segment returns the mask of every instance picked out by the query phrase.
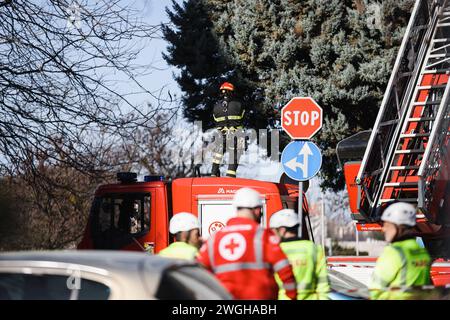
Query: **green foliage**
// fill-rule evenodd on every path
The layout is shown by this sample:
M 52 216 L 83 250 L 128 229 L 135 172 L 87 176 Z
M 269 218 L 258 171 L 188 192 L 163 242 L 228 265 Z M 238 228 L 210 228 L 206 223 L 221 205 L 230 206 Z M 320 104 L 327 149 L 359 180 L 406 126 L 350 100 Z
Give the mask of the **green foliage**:
M 217 80 L 229 75 L 236 83 L 248 108 L 254 112 L 250 118 L 247 125 L 257 128 L 272 126 L 279 117 L 277 110 L 294 96 L 311 96 L 323 107 L 325 117 L 324 128 L 314 139 L 324 151 L 325 156 L 322 169 L 323 186 L 338 189 L 344 187 L 342 175 L 337 168 L 335 148 L 338 141 L 358 131 L 372 127 L 387 84 L 397 51 L 412 8 L 413 0 L 383 1 L 359 0 L 244 0 L 225 1 L 213 0 L 190 0 L 184 2 L 182 7 L 174 4 L 173 14 L 168 11 L 175 28 L 165 28 L 165 38 L 170 44 L 166 58 L 167 62 L 181 69 L 181 74 L 177 79 L 184 94 L 183 104 L 185 115 L 190 119 L 210 120 L 210 112 L 200 113 L 209 109 L 211 101 L 218 84 Z M 203 66 L 201 74 L 196 72 L 196 63 L 185 57 L 194 53 Z M 200 35 L 208 39 L 212 47 L 204 47 Z M 200 106 L 209 106 L 202 110 Z M 189 87 L 189 83 L 197 84 Z

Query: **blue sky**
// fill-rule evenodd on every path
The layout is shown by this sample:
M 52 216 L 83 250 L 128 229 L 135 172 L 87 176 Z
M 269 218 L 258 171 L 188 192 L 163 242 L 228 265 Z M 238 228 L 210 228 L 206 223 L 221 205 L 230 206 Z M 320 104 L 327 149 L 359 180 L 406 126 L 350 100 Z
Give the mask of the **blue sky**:
M 177 69 L 168 65 L 162 57 L 162 52 L 166 51 L 167 43 L 164 39 L 151 39 L 145 46 L 138 58 L 136 63 L 140 65 L 151 65 L 151 73 L 145 76 L 139 78 L 144 87 L 153 92 L 163 88 L 166 95 L 169 90 L 172 96 L 180 96 L 180 91 L 176 82 L 173 78 L 173 72 L 177 72 Z M 165 10 L 166 6 L 172 7 L 170 0 L 135 0 L 130 2 L 131 6 L 138 9 L 142 13 L 142 17 L 146 23 L 153 25 L 170 22 Z M 139 104 L 147 102 L 156 103 L 153 99 L 149 98 L 148 95 L 139 94 L 130 98 L 131 101 Z M 177 0 L 180 4 L 183 0 Z

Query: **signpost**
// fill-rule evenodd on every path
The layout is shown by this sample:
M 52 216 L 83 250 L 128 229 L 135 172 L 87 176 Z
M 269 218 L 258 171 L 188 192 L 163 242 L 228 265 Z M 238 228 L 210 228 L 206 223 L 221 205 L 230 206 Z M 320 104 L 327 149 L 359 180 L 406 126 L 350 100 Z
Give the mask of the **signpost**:
M 309 141 L 322 127 L 323 119 L 323 109 L 310 97 L 295 97 L 288 102 L 282 109 L 281 124 L 284 131 L 293 139 L 298 140 L 289 143 L 283 151 L 281 160 L 285 173 L 291 178 L 299 182 L 299 195 L 298 212 L 300 223 L 299 232 L 299 236 L 302 237 L 303 210 L 303 181 L 307 181 L 316 175 L 320 169 L 322 162 L 322 156 L 319 148 L 313 143 Z

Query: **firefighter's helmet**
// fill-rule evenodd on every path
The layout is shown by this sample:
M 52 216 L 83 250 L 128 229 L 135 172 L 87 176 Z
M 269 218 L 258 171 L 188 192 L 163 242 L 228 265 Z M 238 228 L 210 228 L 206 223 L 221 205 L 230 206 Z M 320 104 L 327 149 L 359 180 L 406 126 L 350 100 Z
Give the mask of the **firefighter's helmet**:
M 270 228 L 277 229 L 275 228 L 285 227 L 290 228 L 295 226 L 299 224 L 299 220 L 297 215 L 294 210 L 290 209 L 282 209 L 271 216 L 269 224 Z
M 198 220 L 196 216 L 190 213 L 185 212 L 181 212 L 176 214 L 172 217 L 170 221 L 169 230 L 171 234 L 176 234 L 179 232 L 185 231 L 189 231 L 195 229 L 199 229 L 200 227 Z
M 414 206 L 408 203 L 403 202 L 399 202 L 390 205 L 383 213 L 381 217 L 381 221 L 390 222 L 397 225 L 404 225 L 412 227 L 416 225 L 416 210 Z
M 220 87 L 220 91 L 222 92 L 225 91 L 234 91 L 234 86 L 233 84 L 228 82 L 224 82 Z
M 249 188 L 242 188 L 238 190 L 237 190 L 234 196 L 233 201 L 233 205 L 236 209 L 239 208 L 255 208 L 262 207 L 262 202 L 260 196 L 260 195 L 256 190 Z

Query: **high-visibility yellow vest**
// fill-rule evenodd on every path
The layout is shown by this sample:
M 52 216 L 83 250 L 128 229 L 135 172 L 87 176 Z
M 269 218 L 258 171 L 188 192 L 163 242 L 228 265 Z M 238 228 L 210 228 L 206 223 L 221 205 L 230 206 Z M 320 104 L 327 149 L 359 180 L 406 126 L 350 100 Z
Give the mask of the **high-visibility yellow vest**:
M 191 245 L 184 242 L 174 242 L 166 248 L 160 251 L 158 255 L 165 257 L 183 259 L 190 260 L 194 260 L 198 252 L 197 248 Z
M 324 300 L 328 299 L 328 293 L 330 289 L 328 278 L 325 254 L 323 248 L 314 244 L 312 241 L 304 240 L 297 240 L 282 242 L 280 246 L 291 264 L 297 283 L 297 300 L 315 300 L 317 299 Z M 279 295 L 279 300 L 284 300 L 288 299 L 282 286 L 282 284 L 277 274 L 276 273 L 275 278 L 280 288 Z
M 422 299 L 426 293 L 418 289 L 412 290 L 404 290 L 409 287 L 427 285 L 431 283 L 430 276 L 430 270 L 432 261 L 426 249 L 420 247 L 414 238 L 402 241 L 395 242 L 385 248 L 383 252 L 377 261 L 376 266 L 369 285 L 371 299 L 399 299 L 403 300 L 408 299 Z M 401 291 L 396 288 L 403 288 Z

